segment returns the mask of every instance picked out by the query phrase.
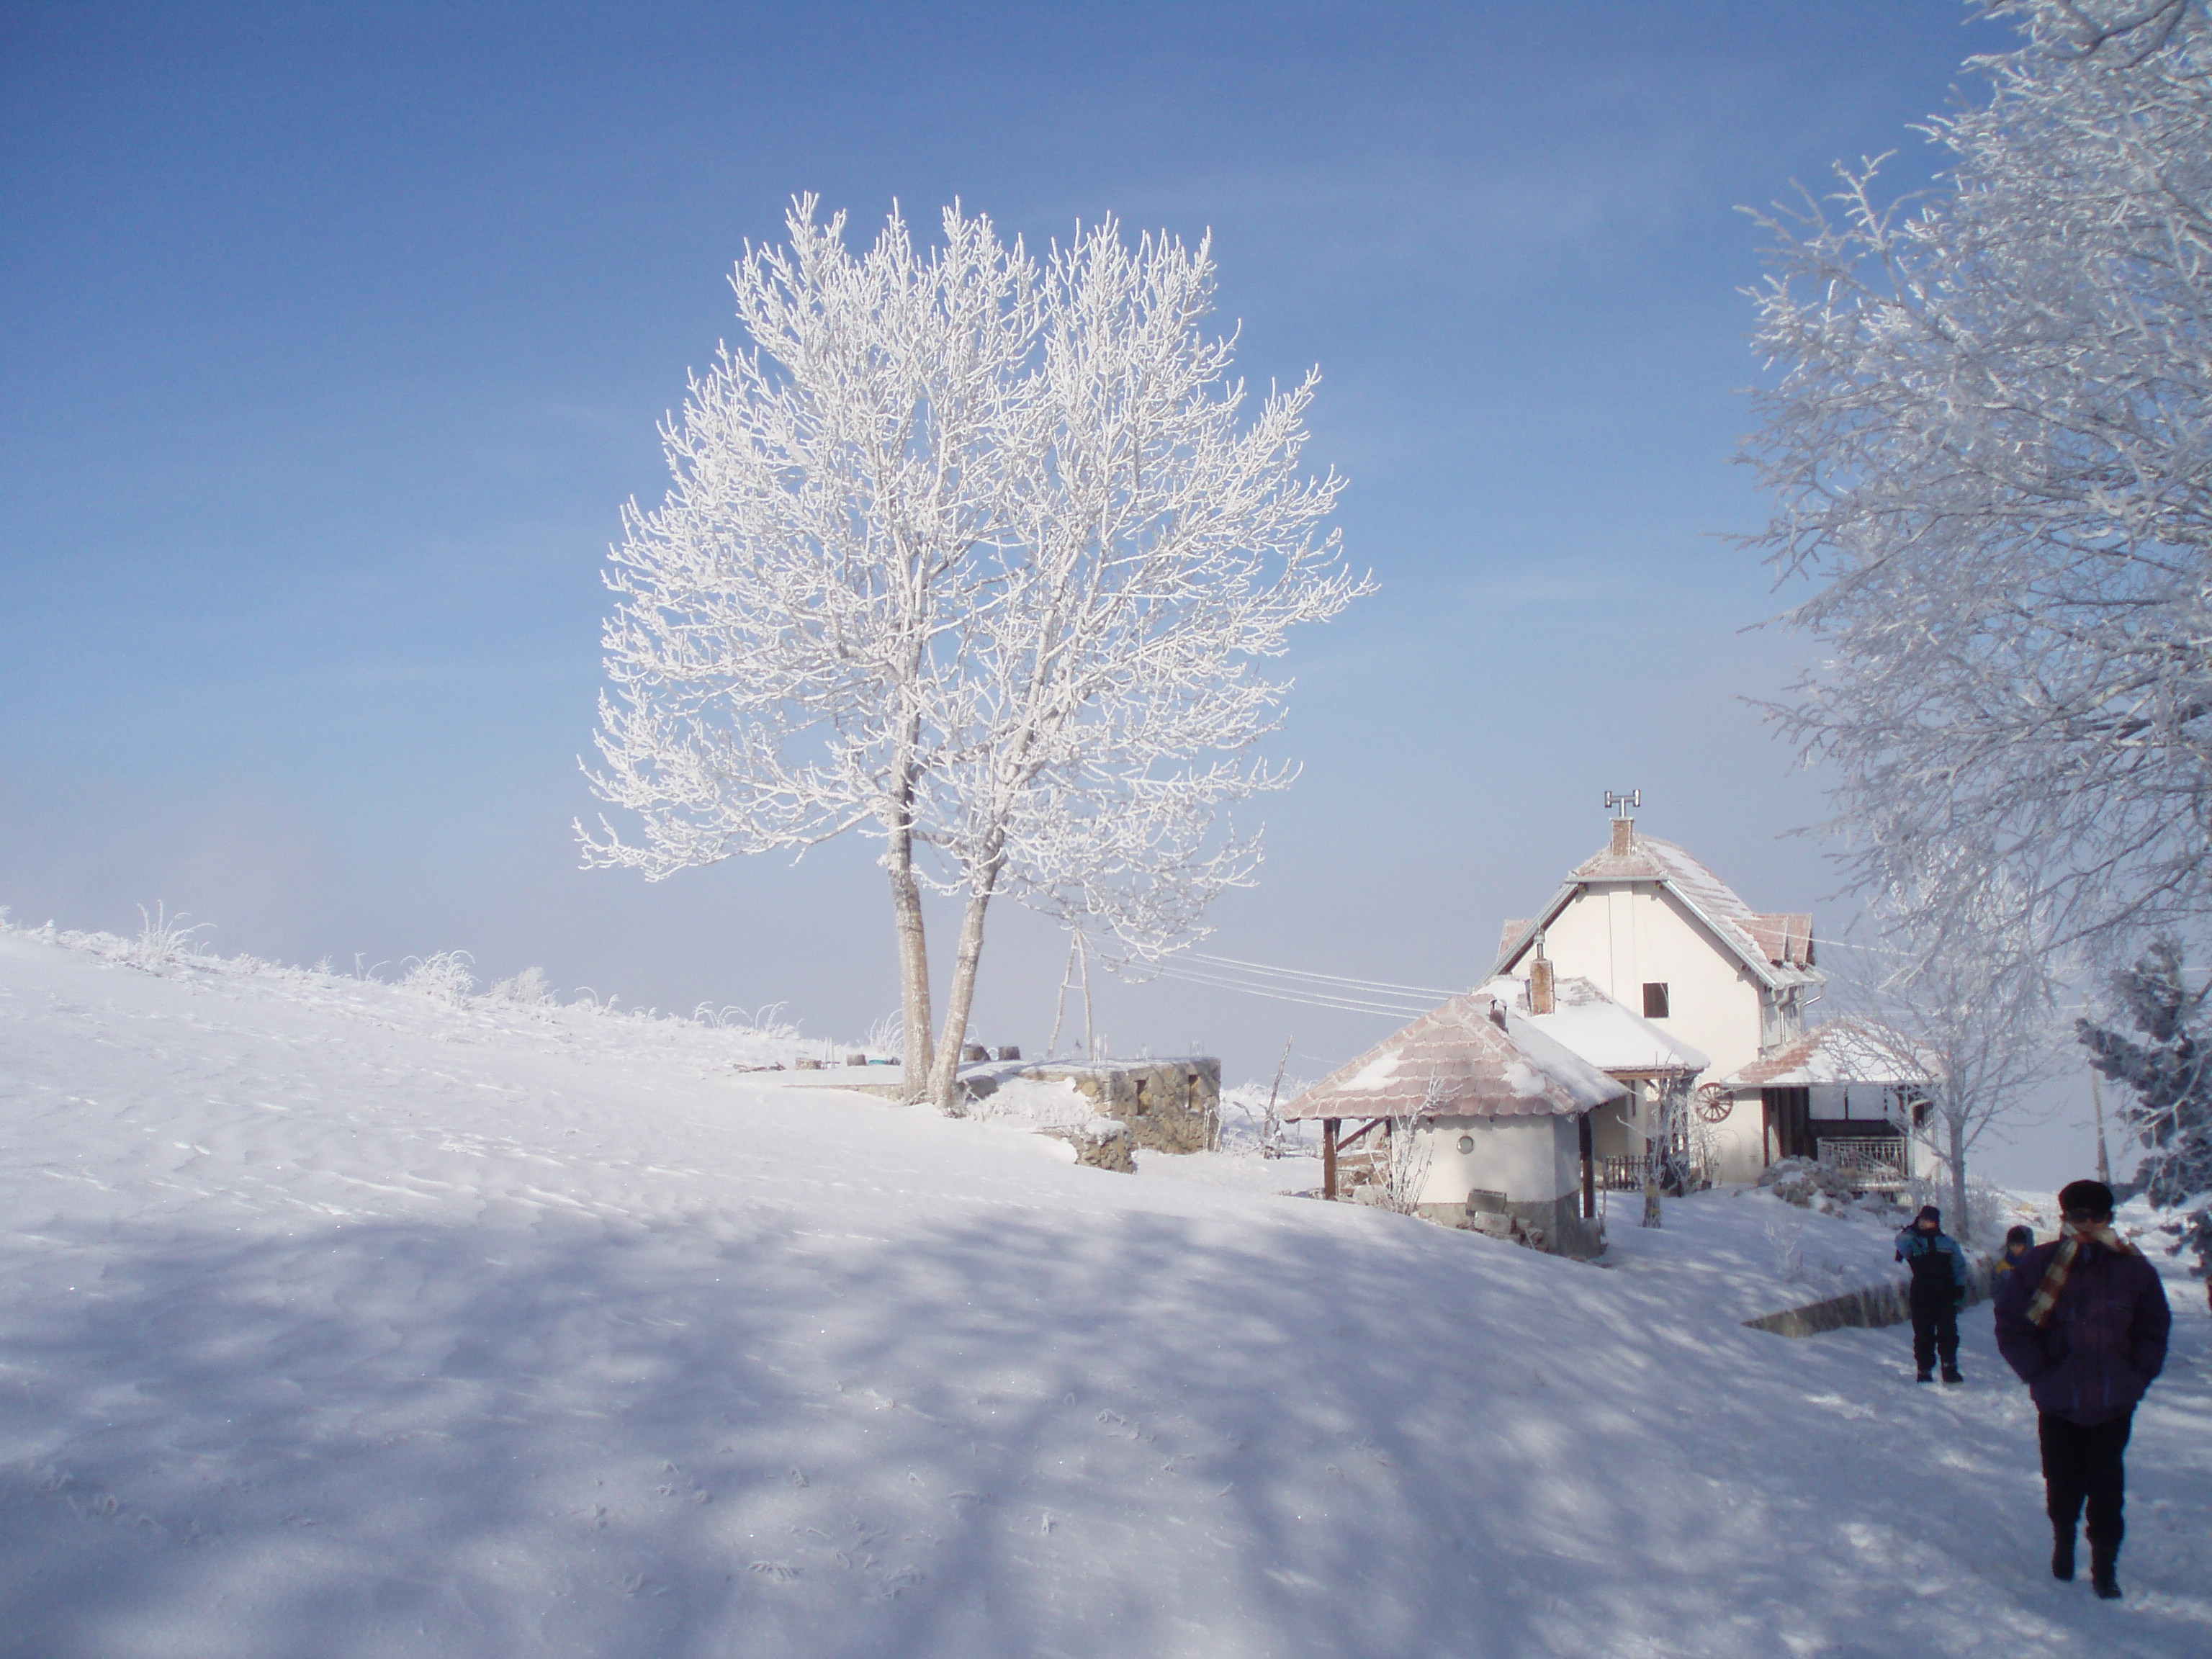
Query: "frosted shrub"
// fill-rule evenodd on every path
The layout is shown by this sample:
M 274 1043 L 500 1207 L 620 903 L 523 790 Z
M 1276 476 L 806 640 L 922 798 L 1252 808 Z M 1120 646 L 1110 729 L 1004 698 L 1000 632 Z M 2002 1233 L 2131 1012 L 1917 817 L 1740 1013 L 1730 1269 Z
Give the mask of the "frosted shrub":
M 177 963 L 199 932 L 209 930 L 209 923 L 185 927 L 185 912 L 173 918 L 167 916 L 165 905 L 157 901 L 155 910 L 149 914 L 141 904 L 142 930 L 137 939 L 127 942 L 119 959 L 149 971 L 157 971 Z
M 1432 1152 L 1432 1134 L 1425 1133 L 1427 1106 L 1432 1106 L 1438 1091 L 1432 1082 L 1424 1111 L 1393 1117 L 1383 1126 L 1386 1135 L 1376 1162 L 1376 1180 L 1380 1206 L 1399 1214 L 1416 1213 L 1430 1170 Z
M 1785 1284 L 1796 1284 L 1804 1277 L 1804 1223 L 1792 1224 L 1765 1223 L 1761 1229 L 1774 1250 L 1776 1275 Z
M 476 986 L 471 969 L 472 958 L 465 951 L 441 951 L 423 958 L 409 958 L 407 970 L 400 981 L 403 988 L 419 992 L 448 1006 L 458 1006 L 464 1003 Z
M 905 1036 L 902 1010 L 894 1009 L 879 1018 L 871 1026 L 863 1041 L 863 1048 L 872 1056 L 880 1055 L 896 1060 L 903 1060 Z
M 552 989 L 542 969 L 532 965 L 512 977 L 500 980 L 491 985 L 487 994 L 493 999 L 531 1008 L 541 1007 L 553 1002 Z

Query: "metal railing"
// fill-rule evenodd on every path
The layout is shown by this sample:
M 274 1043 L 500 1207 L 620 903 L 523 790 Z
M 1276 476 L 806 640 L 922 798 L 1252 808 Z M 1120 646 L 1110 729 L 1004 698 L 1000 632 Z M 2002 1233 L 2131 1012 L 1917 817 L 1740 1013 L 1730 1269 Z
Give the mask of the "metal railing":
M 1905 1138 L 1899 1136 L 1822 1139 L 1816 1143 L 1817 1163 L 1856 1191 L 1899 1191 L 1909 1186 Z

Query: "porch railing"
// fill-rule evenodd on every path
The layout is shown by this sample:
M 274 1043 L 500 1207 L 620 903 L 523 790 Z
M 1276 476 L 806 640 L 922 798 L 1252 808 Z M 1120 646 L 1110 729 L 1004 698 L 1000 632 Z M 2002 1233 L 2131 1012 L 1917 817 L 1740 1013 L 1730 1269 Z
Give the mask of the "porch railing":
M 1595 1180 L 1600 1188 L 1609 1191 L 1641 1192 L 1647 1176 L 1660 1176 L 1660 1156 L 1656 1153 L 1601 1156 L 1595 1160 Z M 1705 1172 L 1694 1158 L 1679 1152 L 1672 1157 L 1675 1172 L 1685 1183 L 1693 1188 L 1705 1179 Z
M 1904 1136 L 1823 1139 L 1817 1143 L 1817 1162 L 1854 1189 L 1861 1191 L 1899 1191 L 1909 1186 L 1905 1140 Z

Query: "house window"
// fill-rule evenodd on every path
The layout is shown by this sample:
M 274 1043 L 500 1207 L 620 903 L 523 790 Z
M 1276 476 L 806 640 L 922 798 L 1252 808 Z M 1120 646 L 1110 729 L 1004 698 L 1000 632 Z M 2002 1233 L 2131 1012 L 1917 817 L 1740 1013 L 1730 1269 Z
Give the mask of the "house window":
M 1668 985 L 1662 982 L 1645 982 L 1643 986 L 1643 1014 L 1647 1018 L 1664 1018 L 1668 1017 L 1669 1010 Z

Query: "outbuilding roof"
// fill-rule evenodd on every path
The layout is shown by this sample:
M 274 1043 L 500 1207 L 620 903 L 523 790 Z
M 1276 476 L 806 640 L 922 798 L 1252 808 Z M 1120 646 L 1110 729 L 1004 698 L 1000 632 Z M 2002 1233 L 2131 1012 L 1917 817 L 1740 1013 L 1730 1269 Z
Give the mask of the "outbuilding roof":
M 1502 975 L 1471 994 L 1504 999 L 1535 1029 L 1557 1040 L 1583 1060 L 1611 1075 L 1696 1074 L 1710 1066 L 1710 1056 L 1630 1010 L 1585 976 L 1559 976 L 1553 988 L 1554 1012 L 1545 1014 L 1532 1013 L 1528 981 Z
M 1903 1034 L 1869 1020 L 1845 1016 L 1819 1025 L 1783 1049 L 1746 1065 L 1719 1082 L 1723 1088 L 1792 1087 L 1844 1084 L 1924 1086 L 1935 1081 L 1938 1070 L 1932 1054 Z
M 1626 1097 L 1628 1089 L 1540 1029 L 1506 996 L 1485 991 L 1465 994 L 1439 1006 L 1307 1090 L 1282 1109 L 1285 1119 L 1412 1117 L 1494 1117 L 1574 1115 Z
M 1644 884 L 1660 885 L 1707 928 L 1723 948 L 1740 959 L 1763 984 L 1777 988 L 1818 983 L 1810 913 L 1757 913 L 1707 866 L 1680 847 L 1655 837 L 1633 834 L 1626 850 L 1616 853 L 1610 846 L 1576 867 L 1538 916 L 1507 926 L 1492 975 L 1506 974 L 1522 958 L 1540 930 L 1551 925 L 1577 894 L 1587 889 Z

